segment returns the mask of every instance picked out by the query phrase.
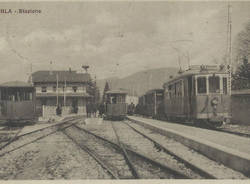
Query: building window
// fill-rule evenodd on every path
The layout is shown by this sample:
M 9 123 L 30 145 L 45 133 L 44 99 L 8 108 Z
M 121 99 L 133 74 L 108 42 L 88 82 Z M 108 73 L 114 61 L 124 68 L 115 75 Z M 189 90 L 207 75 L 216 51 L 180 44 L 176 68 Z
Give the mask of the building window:
M 43 86 L 42 88 L 42 92 L 47 92 L 47 87 Z
M 56 92 L 56 86 L 53 86 L 53 92 Z
M 74 90 L 72 91 L 77 92 L 77 87 L 75 86 L 71 88 Z
M 206 79 L 206 77 L 201 77 L 197 78 L 197 88 L 198 94 L 203 94 L 207 92 Z

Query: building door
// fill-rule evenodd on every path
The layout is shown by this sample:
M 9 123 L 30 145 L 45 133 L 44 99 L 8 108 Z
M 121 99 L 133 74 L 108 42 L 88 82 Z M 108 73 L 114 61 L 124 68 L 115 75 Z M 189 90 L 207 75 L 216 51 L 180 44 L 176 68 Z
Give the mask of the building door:
M 72 101 L 72 105 L 73 113 L 77 113 L 78 111 L 78 103 L 77 98 L 73 98 Z

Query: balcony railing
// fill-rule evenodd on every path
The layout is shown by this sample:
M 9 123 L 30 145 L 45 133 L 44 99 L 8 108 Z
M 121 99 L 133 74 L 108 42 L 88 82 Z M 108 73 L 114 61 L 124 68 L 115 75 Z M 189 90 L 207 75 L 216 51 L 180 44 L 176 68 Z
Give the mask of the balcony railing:
M 65 92 L 67 93 L 60 92 L 56 93 L 58 92 L 37 92 L 36 95 L 38 97 L 56 97 L 58 94 L 58 96 L 62 96 L 62 98 L 65 94 L 66 97 L 90 97 L 90 95 L 88 93 L 84 92 Z

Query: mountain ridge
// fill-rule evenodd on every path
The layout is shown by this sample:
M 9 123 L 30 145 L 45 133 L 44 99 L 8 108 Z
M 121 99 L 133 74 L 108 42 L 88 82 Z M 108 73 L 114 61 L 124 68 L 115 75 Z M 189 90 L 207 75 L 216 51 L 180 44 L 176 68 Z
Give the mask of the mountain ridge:
M 169 80 L 171 75 L 172 76 L 177 75 L 178 69 L 179 68 L 172 67 L 168 67 L 164 68 L 161 68 L 145 70 L 135 73 L 123 78 L 113 77 L 110 78 L 97 80 L 97 86 L 99 87 L 101 95 L 102 96 L 106 80 L 109 84 L 110 89 L 117 89 L 122 88 L 128 90 L 130 94 L 137 95 L 135 96 L 140 96 L 144 94 L 147 90 L 158 88 L 162 88 L 163 84 Z

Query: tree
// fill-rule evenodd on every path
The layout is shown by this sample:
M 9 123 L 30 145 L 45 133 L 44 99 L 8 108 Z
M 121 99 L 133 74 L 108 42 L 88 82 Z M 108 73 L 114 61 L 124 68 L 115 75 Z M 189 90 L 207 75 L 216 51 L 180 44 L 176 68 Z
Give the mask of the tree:
M 234 63 L 236 70 L 234 74 L 232 76 L 232 89 L 245 89 L 250 88 L 250 64 L 248 63 L 248 59 L 250 56 L 250 22 L 248 22 L 243 30 L 237 35 L 235 43 L 234 52 Z
M 94 82 L 91 77 L 89 83 L 88 81 L 88 85 L 87 92 L 93 97 L 92 100 L 94 104 L 95 104 L 99 103 L 100 99 L 100 91 L 96 84 L 96 79 Z
M 234 54 L 235 58 L 233 59 L 238 63 L 240 61 L 244 60 L 245 58 L 249 58 L 250 54 L 250 22 L 248 22 L 244 30 L 243 30 L 237 35 L 235 44 Z
M 108 82 L 106 81 L 104 89 L 103 94 L 102 102 L 106 102 L 106 92 L 110 90 Z
M 232 80 L 232 87 L 234 90 L 241 89 L 246 89 L 250 88 L 250 63 L 249 65 L 247 57 L 244 57 L 242 64 L 238 67 L 235 73 L 234 75 L 233 73 Z

